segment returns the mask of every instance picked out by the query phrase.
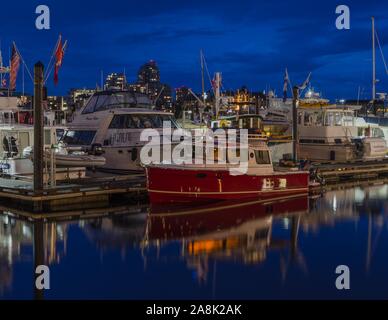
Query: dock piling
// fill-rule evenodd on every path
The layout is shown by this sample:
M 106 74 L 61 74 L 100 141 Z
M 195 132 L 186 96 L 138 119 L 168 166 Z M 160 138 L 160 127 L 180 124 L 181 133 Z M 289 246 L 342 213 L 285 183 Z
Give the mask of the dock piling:
M 43 99 L 43 72 L 44 68 L 43 64 L 39 60 L 34 66 L 34 102 L 33 106 L 34 110 L 34 164 L 33 162 L 34 168 L 33 190 L 35 195 L 42 194 L 43 190 L 43 165 L 44 131 L 42 97 Z M 41 210 L 41 203 L 36 203 L 36 209 L 37 211 Z
M 297 153 L 298 133 L 298 122 L 297 124 L 298 119 L 297 110 L 299 102 L 299 89 L 296 85 L 293 88 L 293 98 L 292 119 L 292 128 L 293 148 L 293 161 L 296 162 L 297 160 Z

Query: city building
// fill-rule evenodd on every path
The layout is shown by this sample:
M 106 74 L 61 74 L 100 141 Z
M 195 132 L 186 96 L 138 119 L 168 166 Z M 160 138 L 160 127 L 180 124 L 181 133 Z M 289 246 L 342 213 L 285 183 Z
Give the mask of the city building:
M 173 100 L 171 87 L 167 84 L 163 84 L 160 80 L 160 71 L 158 66 L 155 61 L 151 60 L 140 67 L 137 75 L 137 79 L 136 83 L 129 84 L 126 86 L 130 91 L 142 93 L 147 94 L 148 96 L 158 109 L 164 109 L 171 110 Z
M 81 89 L 71 89 L 69 95 L 69 105 L 70 105 L 76 109 L 78 109 L 82 107 L 86 101 L 96 90 L 97 89 L 90 89 L 85 88 Z
M 105 89 L 112 89 L 121 90 L 125 88 L 126 86 L 126 78 L 124 73 L 112 73 L 108 75 L 105 81 L 104 88 Z
M 63 96 L 48 96 L 47 99 L 47 110 L 50 111 L 67 111 L 68 109 L 68 104 L 66 100 Z

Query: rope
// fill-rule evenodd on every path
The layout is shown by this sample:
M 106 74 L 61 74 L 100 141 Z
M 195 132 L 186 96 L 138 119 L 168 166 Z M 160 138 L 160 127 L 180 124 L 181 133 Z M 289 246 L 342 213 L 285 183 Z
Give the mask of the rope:
M 385 60 L 384 54 L 383 53 L 382 48 L 380 44 L 379 38 L 376 30 L 375 33 L 377 41 L 380 51 L 384 65 L 386 73 L 388 76 L 388 71 L 387 64 Z
M 210 74 L 208 69 L 206 60 L 204 55 L 203 54 L 203 59 L 205 67 L 208 77 L 210 85 L 213 91 L 213 93 L 215 93 L 214 90 L 213 85 Z
M 52 70 L 55 65 L 54 62 L 50 67 L 50 68 L 47 73 L 45 80 L 44 79 L 44 83 L 45 85 L 48 79 L 51 74 Z M 64 43 L 62 49 L 64 54 L 67 44 L 67 39 Z
M 59 42 L 61 39 L 61 35 L 60 35 L 57 41 L 51 56 L 48 64 L 47 67 L 46 71 L 44 75 L 44 79 L 46 79 L 47 75 L 47 73 L 51 65 L 52 61 L 53 58 L 58 47 L 59 43 Z

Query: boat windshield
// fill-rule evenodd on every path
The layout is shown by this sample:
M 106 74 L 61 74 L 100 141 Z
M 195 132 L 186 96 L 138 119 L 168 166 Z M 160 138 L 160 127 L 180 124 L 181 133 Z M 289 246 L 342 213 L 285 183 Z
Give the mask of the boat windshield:
M 260 117 L 241 117 L 239 120 L 238 127 L 241 129 L 255 129 L 262 128 L 262 118 Z
M 172 115 L 166 114 L 120 114 L 114 116 L 110 124 L 109 129 L 137 129 L 152 128 L 156 129 L 159 128 L 163 128 L 163 123 L 168 121 L 172 129 L 180 128 L 178 124 Z
M 82 130 L 67 130 L 63 135 L 61 141 L 65 142 L 66 144 L 73 145 L 91 145 L 93 140 L 96 133 L 96 131 Z
M 82 112 L 82 114 L 92 113 L 94 112 L 112 109 L 123 108 L 151 108 L 151 103 L 150 99 L 146 96 L 138 93 L 124 92 L 121 91 L 117 92 L 111 91 L 113 92 L 108 92 L 98 93 L 94 94 L 88 101 L 85 107 Z
M 254 150 L 256 161 L 257 164 L 271 164 L 270 156 L 269 155 L 269 151 L 265 150 Z

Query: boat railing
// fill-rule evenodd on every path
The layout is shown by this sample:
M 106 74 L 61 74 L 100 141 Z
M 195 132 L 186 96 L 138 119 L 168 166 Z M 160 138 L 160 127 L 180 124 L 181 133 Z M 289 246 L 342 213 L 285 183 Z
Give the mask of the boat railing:
M 3 113 L 5 112 L 0 112 L 0 126 L 6 126 L 13 125 L 17 123 L 14 113 L 10 112 Z

